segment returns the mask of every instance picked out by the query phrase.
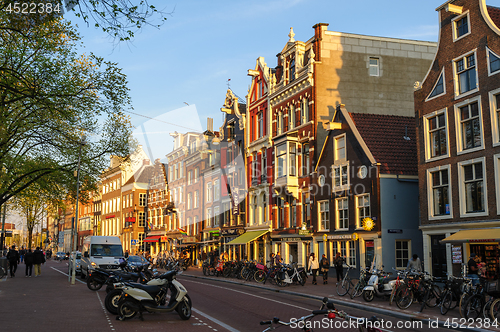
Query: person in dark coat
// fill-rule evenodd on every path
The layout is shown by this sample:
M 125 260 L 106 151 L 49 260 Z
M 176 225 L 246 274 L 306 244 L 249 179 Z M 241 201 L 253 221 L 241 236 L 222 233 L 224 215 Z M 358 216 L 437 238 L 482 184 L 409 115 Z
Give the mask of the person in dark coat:
M 327 284 L 328 282 L 328 274 L 330 266 L 330 263 L 325 254 L 323 254 L 320 263 L 320 270 L 323 275 L 323 284 Z
M 20 262 L 20 256 L 17 250 L 15 250 L 15 245 L 12 245 L 12 246 L 7 255 L 7 258 L 9 262 L 10 268 L 10 272 L 11 278 L 15 276 L 15 273 L 17 269 L 17 266 Z
M 24 261 L 26 265 L 25 273 L 26 273 L 25 277 L 32 277 L 32 271 L 34 260 L 34 255 L 31 249 L 28 249 L 24 257 Z
M 34 252 L 34 257 L 35 273 L 35 277 L 40 276 L 41 274 L 41 265 L 45 263 L 45 257 L 43 253 L 38 246 Z

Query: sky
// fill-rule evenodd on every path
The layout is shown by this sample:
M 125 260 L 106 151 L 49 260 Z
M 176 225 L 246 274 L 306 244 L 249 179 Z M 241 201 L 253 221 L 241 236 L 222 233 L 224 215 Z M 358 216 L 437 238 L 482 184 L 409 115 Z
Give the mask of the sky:
M 152 0 L 152 4 L 168 13 L 167 20 L 159 29 L 147 26 L 137 33 L 132 42 L 117 44 L 91 22 L 89 26 L 70 12 L 64 17 L 77 25 L 84 45 L 83 52 L 96 54 L 118 64 L 127 76 L 133 105 L 133 112 L 147 117 L 131 115 L 132 124 L 136 128 L 134 137 L 141 143 L 152 160 L 157 158 L 164 159 L 166 153 L 172 151 L 173 138 L 168 134 L 175 131 L 184 132 L 192 130 L 201 131 L 206 129 L 207 117 L 214 118 L 214 129 L 218 130 L 223 121 L 223 114 L 220 110 L 229 84 L 236 95 L 245 99 L 251 80 L 246 71 L 255 68 L 257 58 L 262 56 L 269 67 L 276 67 L 277 55 L 289 39 L 290 26 L 294 31 L 296 40 L 306 41 L 314 35 L 313 25 L 320 23 L 329 23 L 327 30 L 368 35 L 428 41 L 437 41 L 438 29 L 438 14 L 435 10 L 445 0 L 423 0 L 419 1 L 397 0 L 370 1 L 366 0 L 339 1 L 335 0 L 208 1 L 198 0 Z

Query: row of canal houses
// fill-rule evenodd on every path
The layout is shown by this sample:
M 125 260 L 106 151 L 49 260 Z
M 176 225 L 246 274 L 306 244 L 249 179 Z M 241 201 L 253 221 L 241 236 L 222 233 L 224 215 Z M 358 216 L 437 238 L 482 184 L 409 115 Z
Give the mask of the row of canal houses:
M 498 276 L 498 244 L 500 237 L 500 146 L 500 9 L 486 5 L 484 0 L 450 0 L 438 8 L 440 30 L 438 43 L 344 33 L 328 30 L 328 24 L 314 24 L 312 36 L 306 41 L 296 41 L 291 27 L 288 40 L 277 56 L 277 65 L 270 68 L 261 56 L 248 72 L 251 82 L 245 101 L 228 88 L 221 111 L 226 114 L 223 125 L 216 132 L 210 118 L 205 132 L 171 133 L 175 149 L 166 155 L 166 165 L 157 160 L 150 165 L 146 155 L 140 152 L 133 167 L 129 158 L 112 157 L 112 167 L 103 175 L 102 192 L 95 202 L 94 234 L 119 235 L 129 253 L 148 249 L 153 254 L 166 250 L 186 251 L 196 260 L 213 250 L 228 253 L 230 259 L 251 259 L 266 261 L 271 253 L 279 253 L 285 261 L 306 265 L 308 253 L 325 254 L 332 261 L 339 251 L 348 264 L 358 268 L 373 265 L 404 269 L 415 252 L 423 260 L 426 270 L 438 276 L 458 272 L 472 251 L 488 263 L 488 274 Z

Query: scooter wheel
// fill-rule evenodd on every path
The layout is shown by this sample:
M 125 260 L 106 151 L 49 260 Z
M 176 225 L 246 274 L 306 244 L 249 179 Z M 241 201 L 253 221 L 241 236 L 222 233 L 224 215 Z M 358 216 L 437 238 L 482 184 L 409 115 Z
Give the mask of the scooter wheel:
M 121 303 L 118 309 L 119 315 L 120 315 L 119 318 L 120 320 L 129 319 L 133 318 L 137 313 L 137 311 L 135 311 L 133 303 L 129 301 L 124 301 L 126 302 Z
M 90 276 L 92 277 L 87 278 L 87 285 L 90 290 L 94 291 L 98 291 L 103 285 L 103 283 L 102 283 L 94 277 Z
M 118 289 L 117 289 L 110 291 L 106 296 L 104 301 L 106 309 L 112 314 L 116 316 L 119 312 L 119 305 L 118 300 L 119 300 L 121 296 L 122 290 Z
M 178 305 L 176 308 L 177 313 L 178 313 L 181 318 L 181 319 L 186 320 L 190 319 L 192 311 L 187 299 L 183 299 Z
M 366 302 L 370 302 L 373 301 L 374 297 L 375 294 L 373 290 L 367 290 L 369 291 L 364 291 L 363 293 L 363 297 Z

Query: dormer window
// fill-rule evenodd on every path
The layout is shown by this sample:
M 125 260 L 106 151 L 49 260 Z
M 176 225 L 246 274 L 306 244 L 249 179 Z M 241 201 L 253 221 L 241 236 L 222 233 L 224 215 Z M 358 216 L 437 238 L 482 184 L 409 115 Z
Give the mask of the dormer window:
M 432 91 L 428 97 L 427 100 L 429 100 L 439 96 L 445 94 L 444 71 L 444 67 Z
M 295 60 L 293 59 L 292 58 L 289 64 L 289 82 L 292 82 L 295 78 Z
M 468 12 L 467 12 L 460 16 L 459 16 L 453 20 L 453 37 L 454 41 L 455 41 L 462 38 L 470 33 L 470 25 Z

